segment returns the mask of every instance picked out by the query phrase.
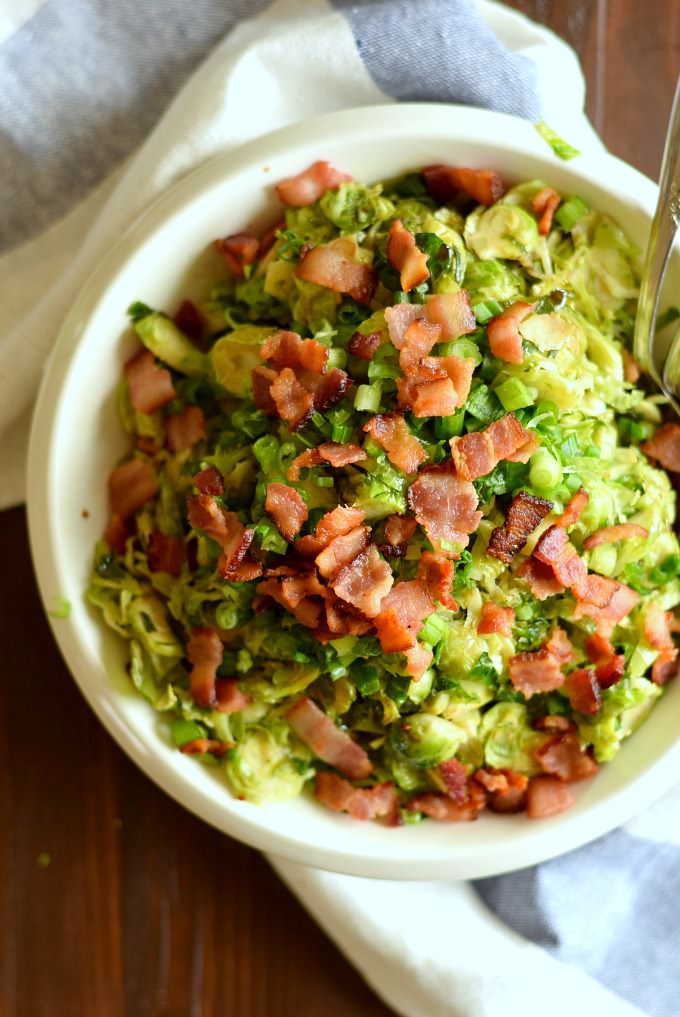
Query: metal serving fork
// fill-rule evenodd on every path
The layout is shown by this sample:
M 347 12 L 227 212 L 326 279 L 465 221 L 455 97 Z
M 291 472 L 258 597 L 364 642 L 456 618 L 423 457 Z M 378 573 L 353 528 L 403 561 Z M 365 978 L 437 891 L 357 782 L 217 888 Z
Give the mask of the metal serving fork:
M 659 184 L 659 197 L 650 233 L 640 291 L 634 334 L 634 356 L 640 366 L 667 396 L 675 412 L 680 416 L 680 327 L 676 331 L 663 366 L 663 376 L 659 375 L 656 345 L 655 326 L 660 296 L 672 247 L 680 222 L 680 79 L 678 80 L 666 138 Z

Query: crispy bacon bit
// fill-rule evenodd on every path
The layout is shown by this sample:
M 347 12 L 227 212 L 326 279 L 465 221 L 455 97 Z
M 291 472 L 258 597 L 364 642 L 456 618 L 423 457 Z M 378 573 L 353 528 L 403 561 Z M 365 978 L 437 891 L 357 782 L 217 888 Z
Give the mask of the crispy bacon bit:
M 371 774 L 373 767 L 367 754 L 363 748 L 353 741 L 350 735 L 338 728 L 324 712 L 307 696 L 302 696 L 285 714 L 286 719 L 297 736 L 311 748 L 315 755 L 355 780 L 363 780 Z
M 404 652 L 414 647 L 423 622 L 435 609 L 435 605 L 429 592 L 421 579 L 398 583 L 384 598 L 375 623 L 378 638 L 385 653 Z
M 322 550 L 335 538 L 346 534 L 364 522 L 364 511 L 357 508 L 340 505 L 323 515 L 316 525 L 314 535 L 306 536 L 299 538 L 295 545 L 298 552 L 305 556 L 315 557 Z
M 506 188 L 496 171 L 454 167 L 439 164 L 428 167 L 422 171 L 427 190 L 435 200 L 444 204 L 451 202 L 462 190 L 479 204 L 490 206 L 502 197 Z
M 440 764 L 437 768 L 437 772 L 445 787 L 447 796 L 458 804 L 463 804 L 469 796 L 467 782 L 467 772 L 465 767 L 457 759 L 453 758 Z
M 510 785 L 506 791 L 493 793 L 489 794 L 487 801 L 488 808 L 495 813 L 504 814 L 515 814 L 526 810 L 527 800 L 527 795 L 526 786 L 528 783 L 528 778 L 524 777 L 526 783 L 524 787 Z
M 183 300 L 173 318 L 175 325 L 190 339 L 196 344 L 200 344 L 202 339 L 205 320 L 202 314 L 193 302 L 189 300 Z
M 348 346 L 348 350 L 349 354 L 363 360 L 370 361 L 381 344 L 382 340 L 382 333 L 378 330 L 365 335 L 356 330 L 351 337 Z
M 125 363 L 124 369 L 129 389 L 130 401 L 134 409 L 144 414 L 151 414 L 174 399 L 176 395 L 169 370 L 157 366 L 153 354 L 145 348 Z
M 233 582 L 249 582 L 262 577 L 264 573 L 263 565 L 246 554 L 242 560 L 229 565 L 228 574 L 229 580 Z
M 409 541 L 415 532 L 417 525 L 416 520 L 412 517 L 394 514 L 387 517 L 385 521 L 384 535 L 385 543 L 379 548 L 386 557 L 400 557 L 404 555 Z
M 224 258 L 232 272 L 239 278 L 244 278 L 246 266 L 251 264 L 257 259 L 259 251 L 259 242 L 257 238 L 245 232 L 241 232 L 215 241 L 215 247 Z
M 421 643 L 417 642 L 414 646 L 403 652 L 406 659 L 406 669 L 409 676 L 417 683 L 431 665 L 434 655 L 431 649 Z
M 363 430 L 371 435 L 372 439 L 384 449 L 390 461 L 406 474 L 412 474 L 416 472 L 421 464 L 427 461 L 428 457 L 423 447 L 416 437 L 412 434 L 402 415 L 396 412 L 390 414 L 374 416 L 363 426 Z
M 260 354 L 263 359 L 270 360 L 277 370 L 300 367 L 316 373 L 322 373 L 325 369 L 328 357 L 328 349 L 312 338 L 303 340 L 297 333 L 289 331 L 280 331 L 265 339 L 260 348 Z
M 291 481 L 298 481 L 301 468 L 311 468 L 325 462 L 332 467 L 338 468 L 358 462 L 364 461 L 367 457 L 365 452 L 355 444 L 342 444 L 334 442 L 321 443 L 317 448 L 307 449 L 293 460 L 287 471 L 287 479 Z
M 565 663 L 573 659 L 575 655 L 571 642 L 565 631 L 557 625 L 553 630 L 545 646 L 561 663 Z
M 350 604 L 367 617 L 373 618 L 381 611 L 381 602 L 391 589 L 394 581 L 391 569 L 388 563 L 382 559 L 375 545 L 371 544 L 352 561 L 340 569 L 330 583 L 338 597 Z
M 197 738 L 183 744 L 179 746 L 179 751 L 187 755 L 209 754 L 220 756 L 224 755 L 230 747 L 230 745 L 217 739 Z
M 335 538 L 316 557 L 315 562 L 320 574 L 327 579 L 331 579 L 345 566 L 354 561 L 356 557 L 366 549 L 370 538 L 370 528 L 366 526 L 358 526 L 347 534 Z
M 594 618 L 604 633 L 622 620 L 639 602 L 640 596 L 637 592 L 615 580 L 592 574 L 590 574 L 572 588 L 577 601 L 574 617 L 577 621 L 583 617 Z
M 475 331 L 477 327 L 476 319 L 472 309 L 469 296 L 466 289 L 443 294 L 428 295 L 425 306 L 427 320 L 441 327 L 441 341 L 449 341 Z
M 396 349 L 401 350 L 407 330 L 414 321 L 425 318 L 426 312 L 426 305 L 404 303 L 385 308 L 385 318 L 387 325 L 389 338 Z
M 507 776 L 502 770 L 489 770 L 481 768 L 474 773 L 474 779 L 480 783 L 488 792 L 502 792 L 507 791 L 509 784 Z
M 626 381 L 634 384 L 639 380 L 641 372 L 638 363 L 626 349 L 623 349 L 622 354 L 623 359 L 624 377 Z
M 372 621 L 353 611 L 350 606 L 338 598 L 335 598 L 331 590 L 327 590 L 325 603 L 326 623 L 333 639 L 340 635 L 351 635 L 358 636 L 367 634 L 372 628 Z
M 459 405 L 454 385 L 449 377 L 443 377 L 411 384 L 410 379 L 397 381 L 399 396 L 399 405 L 401 409 L 410 408 L 415 416 L 419 418 L 438 416 L 452 416 L 456 411 Z
M 409 812 L 421 812 L 433 819 L 441 821 L 473 821 L 477 819 L 480 811 L 486 806 L 486 793 L 480 785 L 471 783 L 469 796 L 463 804 L 457 804 L 447 794 L 436 792 L 427 792 L 413 796 L 407 806 Z
M 462 480 L 471 481 L 487 474 L 502 460 L 523 447 L 532 437 L 531 433 L 524 429 L 512 411 L 482 431 L 469 433 L 458 437 L 451 438 L 449 442 L 457 475 Z
M 140 458 L 133 458 L 111 472 L 108 482 L 110 503 L 112 515 L 124 520 L 133 514 L 155 495 L 158 489 L 158 482 L 149 464 Z
M 545 818 L 555 815 L 570 808 L 574 803 L 574 797 L 566 784 L 557 777 L 547 775 L 530 778 L 527 793 L 527 816 L 532 819 Z
M 201 494 L 219 496 L 224 495 L 224 480 L 221 474 L 215 466 L 209 466 L 193 476 L 193 482 Z
M 240 712 L 253 702 L 252 697 L 240 689 L 238 678 L 216 678 L 216 688 L 217 710 L 223 713 L 233 713 Z
M 444 465 L 423 469 L 408 491 L 408 500 L 419 524 L 424 528 L 433 547 L 450 557 L 457 557 L 456 551 L 442 546 L 442 540 L 448 544 L 459 544 L 465 547 L 469 541 L 469 534 L 475 532 L 483 515 L 477 510 L 478 497 L 473 485 L 457 476 L 448 464 Z
M 650 645 L 656 649 L 662 650 L 674 648 L 670 627 L 673 616 L 671 611 L 665 612 L 655 605 L 650 605 L 646 611 L 644 621 L 644 634 Z
M 227 511 L 218 505 L 213 497 L 202 495 L 198 495 L 187 498 L 188 516 L 191 526 L 202 531 L 218 543 L 222 551 L 218 564 L 218 572 L 225 578 L 232 579 L 232 570 L 242 562 L 254 537 L 254 528 L 245 529 L 235 513 Z
M 262 366 L 257 366 L 251 370 L 251 380 L 253 392 L 253 400 L 257 408 L 270 415 L 274 415 L 277 412 L 276 405 L 271 395 L 271 386 L 277 377 L 277 373 L 269 368 Z
M 508 363 L 517 365 L 523 363 L 522 337 L 518 326 L 533 310 L 533 306 L 522 301 L 514 303 L 499 315 L 491 320 L 487 326 L 487 334 L 491 351 L 494 356 Z
M 223 656 L 223 645 L 217 632 L 213 629 L 205 627 L 192 628 L 190 638 L 187 645 L 187 655 L 192 667 L 189 678 L 189 692 L 197 706 L 212 707 L 217 705 L 216 690 L 216 682 L 217 668 L 221 665 Z
M 601 707 L 600 687 L 595 672 L 592 668 L 580 668 L 573 671 L 566 677 L 564 685 L 571 707 L 579 712 L 593 715 L 598 713 Z
M 393 784 L 389 782 L 376 785 L 370 788 L 355 788 L 347 781 L 335 774 L 327 771 L 318 771 L 315 780 L 315 798 L 334 811 L 340 812 L 347 811 L 353 819 L 368 820 L 383 817 L 391 817 L 394 825 L 398 822 L 399 799 Z
M 441 328 L 423 318 L 416 318 L 407 328 L 404 334 L 399 359 L 401 369 L 406 373 L 409 369 L 417 366 L 423 358 L 430 353 L 434 345 L 441 341 Z
M 290 207 L 304 207 L 315 203 L 327 190 L 339 187 L 341 183 L 351 181 L 352 177 L 339 171 L 326 161 L 321 160 L 315 162 L 306 170 L 296 175 L 280 181 L 276 186 L 276 191 L 279 198 L 284 204 Z
M 359 303 L 370 304 L 377 288 L 378 278 L 371 265 L 357 263 L 352 257 L 355 247 L 354 242 L 343 237 L 327 245 L 320 245 L 307 250 L 302 256 L 295 270 L 295 275 L 299 278 L 347 295 Z
M 165 535 L 155 529 L 150 535 L 147 550 L 147 559 L 150 572 L 164 572 L 177 578 L 180 574 L 186 557 L 184 542 L 181 537 Z
M 135 442 L 135 447 L 150 457 L 154 457 L 160 451 L 160 447 L 155 442 L 152 438 L 142 435 L 138 435 Z
M 525 545 L 529 534 L 535 530 L 542 520 L 551 511 L 553 503 L 525 492 L 519 492 L 512 500 L 508 508 L 504 526 L 493 529 L 487 549 L 487 553 L 508 564 Z
M 525 651 L 509 659 L 509 671 L 511 684 L 528 699 L 535 693 L 551 691 L 562 687 L 564 679 L 561 669 L 561 661 L 545 646 L 536 651 Z
M 127 540 L 133 533 L 133 528 L 130 524 L 130 521 L 124 520 L 119 516 L 114 514 L 109 520 L 105 530 L 104 537 L 110 548 L 119 554 L 124 554 Z
M 585 651 L 591 662 L 597 665 L 615 655 L 615 651 L 614 647 L 608 638 L 600 633 L 595 633 L 586 637 L 584 644 Z
M 588 503 L 589 497 L 586 491 L 581 487 L 571 498 L 566 507 L 564 512 L 556 519 L 555 525 L 567 530 L 576 523 Z
M 576 731 L 576 725 L 565 716 L 564 715 L 548 715 L 536 719 L 532 725 L 535 729 L 552 733 L 561 733 L 569 731 Z
M 297 430 L 304 426 L 311 416 L 314 409 L 314 396 L 304 388 L 291 368 L 284 368 L 277 376 L 270 388 L 270 394 L 280 418 L 288 422 L 291 430 Z
M 559 193 L 552 188 L 546 187 L 537 193 L 532 201 L 532 209 L 541 215 L 538 226 L 539 235 L 547 236 L 550 232 L 554 215 L 561 201 Z
M 306 627 L 316 629 L 320 621 L 326 589 L 319 581 L 315 573 L 308 572 L 293 576 L 285 576 L 281 578 L 270 578 L 257 585 L 256 592 L 262 597 L 271 597 L 274 601 L 294 615 L 297 621 Z
M 583 543 L 584 548 L 589 550 L 605 544 L 609 544 L 624 540 L 629 540 L 637 538 L 647 539 L 648 535 L 648 531 L 643 527 L 633 523 L 626 523 L 600 529 L 585 539 Z
M 417 247 L 413 234 L 405 228 L 400 219 L 396 219 L 392 222 L 387 241 L 387 257 L 390 264 L 400 275 L 400 284 L 403 291 L 408 292 L 415 286 L 420 284 L 429 278 L 429 271 L 427 266 L 428 256 Z
M 678 669 L 678 651 L 676 647 L 661 651 L 659 655 L 652 665 L 652 670 L 651 674 L 652 680 L 657 685 L 662 686 L 676 676 Z
M 336 404 L 343 396 L 352 382 L 346 372 L 338 368 L 333 368 L 322 375 L 306 371 L 301 372 L 300 379 L 304 386 L 313 394 L 314 408 L 320 411 L 326 410 Z
M 652 438 L 641 445 L 641 449 L 650 459 L 658 461 L 665 469 L 674 472 L 680 472 L 680 425 L 673 422 L 664 424 L 658 429 Z
M 482 604 L 480 619 L 477 626 L 477 633 L 482 635 L 498 633 L 504 636 L 510 636 L 515 617 L 514 609 L 501 607 L 489 601 Z
M 574 732 L 564 732 L 554 736 L 544 743 L 536 752 L 536 757 L 544 770 L 548 773 L 553 774 L 562 780 L 570 783 L 589 778 L 597 772 L 599 766 L 590 755 L 582 750 L 578 734 Z
M 553 565 L 561 558 L 564 553 L 565 549 L 569 543 L 569 539 L 564 529 L 556 525 L 551 526 L 541 535 L 534 548 L 533 555 L 538 561 L 548 565 Z
M 267 492 L 265 504 L 265 511 L 270 515 L 282 537 L 289 542 L 293 540 L 308 517 L 309 512 L 306 504 L 299 492 L 292 488 L 279 483 L 270 483 L 267 487 Z
M 167 417 L 164 421 L 167 447 L 174 452 L 179 452 L 191 447 L 199 441 L 206 437 L 206 424 L 203 412 L 198 406 L 188 405 L 178 414 Z
M 528 583 L 532 595 L 541 602 L 551 596 L 558 595 L 564 591 L 562 584 L 557 580 L 551 567 L 533 558 L 527 558 L 519 567 L 517 575 Z
M 418 567 L 417 578 L 423 581 L 430 595 L 451 611 L 458 611 L 458 605 L 451 593 L 452 586 L 455 576 L 455 565 L 454 561 L 436 553 L 425 551 L 421 556 Z
M 623 677 L 625 670 L 625 657 L 621 654 L 615 654 L 602 660 L 595 668 L 595 673 L 599 687 L 605 689 L 610 687 L 615 684 Z

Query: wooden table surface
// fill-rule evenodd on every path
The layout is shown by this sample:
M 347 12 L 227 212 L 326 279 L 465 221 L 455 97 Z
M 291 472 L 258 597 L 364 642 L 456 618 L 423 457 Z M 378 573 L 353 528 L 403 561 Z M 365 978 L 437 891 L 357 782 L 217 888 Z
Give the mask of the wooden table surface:
M 258 853 L 214 831 L 177 806 L 133 766 L 92 715 L 62 663 L 44 618 L 32 572 L 23 509 L 1 513 L 0 538 L 0 621 L 4 659 L 0 697 L 0 1017 L 389 1017 L 390 1013 L 281 884 Z M 588 85 L 588 114 L 611 150 L 652 176 L 656 175 L 680 57 L 680 0 L 512 0 L 511 5 L 554 29 L 571 43 L 583 63 Z

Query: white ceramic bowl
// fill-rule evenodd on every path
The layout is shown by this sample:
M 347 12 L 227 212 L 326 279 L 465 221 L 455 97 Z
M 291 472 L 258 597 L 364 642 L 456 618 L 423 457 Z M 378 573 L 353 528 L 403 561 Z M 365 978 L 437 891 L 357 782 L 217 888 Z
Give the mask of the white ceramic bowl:
M 363 876 L 404 879 L 481 877 L 533 864 L 576 847 L 619 825 L 672 785 L 680 771 L 680 681 L 673 684 L 645 724 L 593 781 L 575 787 L 575 808 L 547 821 L 485 814 L 474 824 L 425 823 L 392 830 L 332 813 L 308 798 L 262 808 L 233 798 L 216 772 L 177 752 L 170 742 L 166 723 L 134 692 L 124 672 L 125 647 L 84 600 L 95 542 L 104 529 L 107 512 L 106 478 L 127 443 L 115 415 L 114 390 L 130 348 L 125 309 L 136 298 L 161 308 L 172 307 L 183 292 L 183 279 L 197 256 L 215 237 L 272 220 L 277 204 L 271 184 L 322 157 L 361 180 L 373 181 L 436 162 L 495 168 L 510 182 L 539 176 L 565 193 L 579 193 L 596 207 L 612 214 L 635 240 L 643 246 L 656 195 L 655 184 L 611 155 L 582 156 L 569 163 L 560 162 L 528 123 L 504 115 L 444 105 L 400 105 L 348 111 L 284 128 L 201 167 L 168 192 L 128 231 L 93 274 L 65 322 L 41 390 L 34 419 L 29 460 L 29 523 L 34 562 L 43 600 L 48 611 L 60 596 L 72 602 L 70 618 L 51 621 L 55 638 L 85 697 L 118 743 L 157 784 L 205 821 L 248 844 L 306 864 Z

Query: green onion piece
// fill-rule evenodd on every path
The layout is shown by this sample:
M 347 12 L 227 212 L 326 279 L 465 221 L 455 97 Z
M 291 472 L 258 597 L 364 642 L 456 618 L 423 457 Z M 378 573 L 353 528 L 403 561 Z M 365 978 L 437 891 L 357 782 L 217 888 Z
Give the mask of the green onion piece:
M 529 406 L 533 404 L 533 400 L 528 390 L 522 381 L 516 378 L 510 378 L 494 390 L 497 397 L 507 412 L 520 409 Z
M 372 665 L 360 665 L 353 667 L 351 674 L 357 688 L 361 695 L 369 695 L 379 690 L 381 685 L 380 680 L 381 671 L 376 667 Z
M 531 486 L 545 490 L 556 487 L 562 479 L 562 469 L 560 463 L 544 448 L 539 448 L 531 457 L 529 478 Z
M 466 410 L 462 409 L 453 415 L 438 417 L 434 417 L 434 433 L 437 438 L 444 439 L 462 435 Z
M 394 304 L 411 303 L 410 298 L 408 293 L 400 290 L 394 292 Z
M 481 422 L 485 424 L 491 423 L 504 415 L 503 409 L 495 394 L 490 391 L 487 385 L 483 384 L 474 388 L 469 397 L 465 408 L 467 412 Z
M 225 601 L 217 606 L 215 613 L 215 619 L 218 626 L 222 629 L 229 630 L 235 628 L 239 623 L 240 619 L 238 610 L 232 603 Z
M 331 476 L 325 476 L 317 476 L 314 480 L 315 486 L 322 488 L 332 488 L 334 485 L 334 478 Z
M 348 441 L 352 434 L 353 429 L 350 425 L 342 424 L 334 424 L 331 433 L 331 440 L 335 442 L 343 443 Z
M 519 620 L 528 620 L 532 618 L 533 614 L 533 610 L 530 604 L 523 604 L 515 609 L 515 617 Z
M 479 324 L 485 324 L 493 318 L 501 314 L 504 308 L 497 300 L 489 299 L 472 306 L 472 309 L 476 319 Z
M 443 618 L 436 614 L 431 614 L 425 621 L 419 635 L 419 640 L 430 646 L 435 646 L 443 637 L 447 630 L 447 623 Z
M 630 427 L 630 436 L 632 441 L 639 442 L 645 441 L 650 438 L 654 430 L 654 425 L 648 422 L 646 422 L 631 420 Z
M 280 467 L 279 456 L 280 448 L 279 441 L 274 437 L 270 435 L 264 435 L 256 440 L 252 445 L 253 452 L 258 461 L 265 476 L 271 475 L 280 472 Z
M 582 485 L 582 478 L 577 474 L 573 473 L 566 476 L 564 482 L 569 491 L 574 492 L 580 489 Z
M 580 151 L 568 143 L 543 121 L 539 121 L 535 126 L 536 130 L 552 149 L 556 156 L 565 161 L 568 161 L 581 154 Z
M 483 357 L 476 343 L 470 339 L 464 338 L 458 338 L 456 340 L 441 344 L 439 348 L 439 352 L 441 356 L 455 356 L 459 358 L 464 358 L 473 359 L 476 366 L 482 363 Z
M 651 581 L 658 585 L 664 585 L 677 576 L 680 572 L 680 555 L 672 554 L 665 558 L 661 564 L 652 568 L 649 573 Z
M 333 368 L 339 368 L 341 369 L 345 367 L 347 355 L 344 349 L 337 347 L 333 347 L 328 350 L 327 365 L 327 370 L 331 370 Z
M 194 721 L 180 719 L 172 723 L 170 729 L 171 736 L 176 746 L 180 746 L 196 739 L 205 738 L 205 731 L 203 727 Z
M 562 229 L 569 231 L 590 211 L 589 206 L 580 198 L 576 196 L 572 196 L 561 204 L 555 215 L 555 220 Z
M 580 447 L 576 438 L 574 435 L 570 435 L 560 446 L 560 450 L 563 456 L 567 458 L 571 457 L 578 456 L 580 452 Z
M 410 685 L 410 679 L 394 677 L 390 679 L 386 687 L 386 693 L 393 701 L 398 708 L 401 707 L 407 698 Z
M 259 542 L 263 550 L 270 551 L 279 554 L 285 554 L 288 549 L 288 544 L 275 527 L 269 520 L 264 520 L 259 523 L 255 529 L 255 537 Z
M 397 365 L 391 363 L 371 361 L 368 366 L 368 377 L 371 382 L 383 378 L 390 378 L 394 379 L 400 377 L 401 373 Z
M 363 384 L 357 387 L 354 403 L 354 408 L 358 411 L 377 413 L 380 407 L 382 392 L 382 387 L 379 380 L 368 385 Z
M 617 556 L 617 550 L 613 544 L 604 544 L 593 549 L 590 558 L 590 569 L 598 573 L 609 577 L 612 575 L 616 566 Z
M 585 456 L 591 458 L 601 458 L 601 450 L 598 446 L 594 445 L 589 445 L 586 449 L 584 453 Z

